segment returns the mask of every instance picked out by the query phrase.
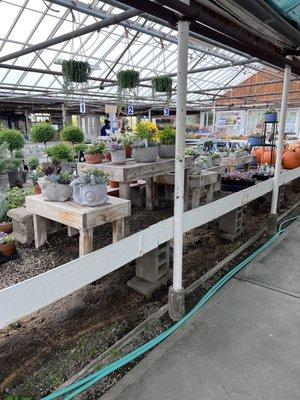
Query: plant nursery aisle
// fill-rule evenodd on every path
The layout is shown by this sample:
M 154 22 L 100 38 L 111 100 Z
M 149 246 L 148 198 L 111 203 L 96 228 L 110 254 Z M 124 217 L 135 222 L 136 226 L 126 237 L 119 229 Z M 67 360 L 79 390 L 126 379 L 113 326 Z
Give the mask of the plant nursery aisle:
M 215 400 L 233 399 L 246 400 L 254 399 L 291 400 L 298 398 L 300 391 L 299 336 L 300 306 L 300 271 L 299 267 L 300 251 L 299 245 L 300 235 L 300 222 L 294 222 L 273 244 L 259 255 L 245 268 L 222 288 L 208 303 L 185 324 L 147 356 L 107 393 L 100 400 L 127 400 L 137 398 L 141 400 L 161 399 L 166 400 L 192 400 L 196 399 Z

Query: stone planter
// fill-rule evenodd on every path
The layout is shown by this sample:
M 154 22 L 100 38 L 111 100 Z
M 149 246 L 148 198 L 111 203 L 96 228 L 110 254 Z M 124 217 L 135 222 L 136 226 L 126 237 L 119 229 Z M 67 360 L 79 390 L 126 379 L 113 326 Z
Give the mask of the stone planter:
M 103 157 L 103 155 L 101 154 L 85 154 L 85 159 L 87 164 L 97 164 L 102 163 Z
M 3 232 L 8 234 L 12 233 L 13 229 L 12 224 L 12 222 L 3 222 L 1 223 L 0 224 L 0 232 Z
M 158 154 L 158 149 L 155 145 L 155 147 L 137 147 L 133 148 L 133 157 L 136 162 L 141 163 L 146 163 L 155 162 Z
M 200 175 L 203 168 L 203 164 L 204 164 L 203 160 L 195 160 L 193 168 L 190 169 L 189 172 L 190 175 Z
M 201 158 L 204 162 L 206 168 L 208 168 L 212 167 L 212 156 L 201 156 Z
M 158 148 L 158 154 L 160 158 L 175 158 L 175 144 L 161 144 Z
M 73 190 L 70 185 L 64 184 L 52 183 L 47 177 L 43 177 L 39 179 L 38 178 L 38 183 L 41 189 L 41 193 L 44 200 L 49 201 L 60 202 L 64 202 L 71 198 Z
M 73 189 L 73 198 L 76 203 L 85 206 L 94 207 L 103 205 L 107 202 L 108 198 L 107 193 L 107 187 L 106 183 L 93 185 L 82 185 L 75 179 L 70 184 Z
M 125 149 L 120 149 L 111 152 L 111 160 L 112 164 L 118 165 L 122 165 L 126 163 L 126 154 Z
M 221 160 L 220 157 L 215 157 L 217 158 L 212 158 L 212 166 L 216 166 L 220 165 Z
M 0 174 L 0 192 L 3 191 L 5 191 L 8 187 L 9 185 L 8 174 L 6 173 L 2 174 Z
M 0 251 L 4 256 L 8 257 L 12 255 L 14 253 L 15 249 L 15 244 L 14 242 L 12 243 L 4 244 L 0 245 Z

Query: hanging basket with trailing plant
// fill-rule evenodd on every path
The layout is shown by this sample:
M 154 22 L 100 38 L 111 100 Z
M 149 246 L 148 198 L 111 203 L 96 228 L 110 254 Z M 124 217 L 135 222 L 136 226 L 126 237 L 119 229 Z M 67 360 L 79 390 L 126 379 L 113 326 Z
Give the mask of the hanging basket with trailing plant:
M 152 85 L 155 92 L 166 93 L 167 93 L 168 97 L 171 97 L 172 87 L 172 79 L 171 77 L 163 76 L 159 76 L 152 78 Z
M 121 70 L 117 75 L 118 90 L 128 89 L 132 89 L 138 87 L 140 79 L 139 72 L 134 70 Z
M 73 60 L 64 60 L 62 63 L 62 70 L 64 82 L 67 83 L 71 82 L 78 83 L 86 83 L 88 80 L 91 73 L 91 68 L 88 62 Z

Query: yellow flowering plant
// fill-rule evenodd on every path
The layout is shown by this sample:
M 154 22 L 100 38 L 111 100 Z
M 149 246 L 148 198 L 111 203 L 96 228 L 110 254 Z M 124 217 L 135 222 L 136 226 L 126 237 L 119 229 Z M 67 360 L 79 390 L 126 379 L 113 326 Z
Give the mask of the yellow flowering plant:
M 156 124 L 153 123 L 147 120 L 144 120 L 136 124 L 135 131 L 135 138 L 140 141 L 144 141 L 147 140 L 148 144 L 148 146 L 153 146 L 155 145 L 154 138 L 158 131 Z

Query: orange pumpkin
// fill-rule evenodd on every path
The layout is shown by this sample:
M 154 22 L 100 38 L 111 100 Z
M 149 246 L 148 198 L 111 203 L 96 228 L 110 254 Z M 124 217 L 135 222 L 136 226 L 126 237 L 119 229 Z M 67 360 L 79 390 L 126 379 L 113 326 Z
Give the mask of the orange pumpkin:
M 268 163 L 266 164 L 273 165 L 274 167 L 276 160 L 276 151 L 273 149 L 272 153 L 271 150 L 267 148 L 265 148 L 262 153 L 261 159 L 261 163 L 263 164 Z
M 257 163 L 259 164 L 261 163 L 261 159 L 263 152 L 263 147 L 253 147 L 250 154 L 255 157 L 256 157 Z
M 282 164 L 285 169 L 293 169 L 299 167 L 300 167 L 300 153 L 294 148 L 289 148 L 283 155 L 282 160 Z

